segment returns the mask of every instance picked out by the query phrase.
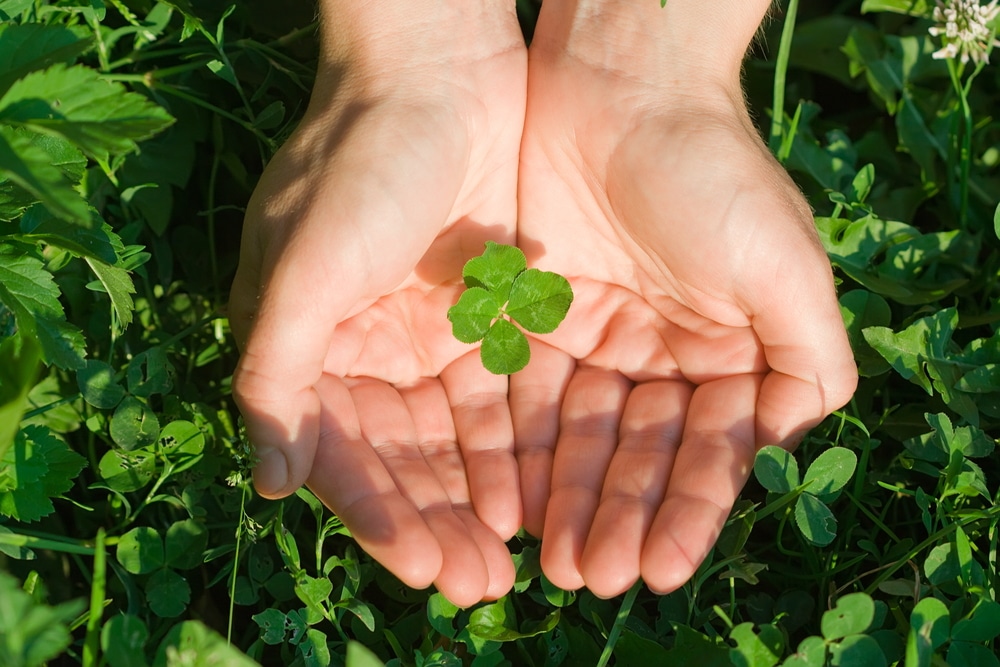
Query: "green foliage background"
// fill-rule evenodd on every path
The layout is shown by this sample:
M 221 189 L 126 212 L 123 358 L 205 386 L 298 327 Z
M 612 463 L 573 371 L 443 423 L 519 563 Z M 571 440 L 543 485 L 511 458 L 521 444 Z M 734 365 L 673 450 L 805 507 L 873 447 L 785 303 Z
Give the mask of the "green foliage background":
M 932 3 L 903 0 L 814 0 L 770 23 L 746 69 L 747 93 L 772 147 L 806 192 L 840 283 L 841 304 L 863 380 L 853 401 L 811 433 L 795 457 L 766 448 L 716 548 L 687 586 L 659 598 L 637 586 L 618 601 L 557 590 L 539 573 L 537 541 L 522 535 L 510 543 L 519 574 L 515 592 L 499 602 L 461 611 L 431 591 L 410 591 L 356 549 L 343 526 L 306 491 L 278 503 L 256 499 L 246 481 L 252 457 L 241 440 L 228 386 L 236 355 L 223 308 L 236 257 L 243 208 L 267 159 L 290 132 L 309 98 L 317 49 L 311 2 L 148 0 L 0 0 L 0 665 L 375 665 L 803 665 L 998 665 L 998 468 L 993 446 L 1000 412 L 999 241 L 1000 161 L 1000 69 L 952 66 L 931 56 L 941 44 L 927 34 Z M 537 4 L 517 3 L 529 37 Z

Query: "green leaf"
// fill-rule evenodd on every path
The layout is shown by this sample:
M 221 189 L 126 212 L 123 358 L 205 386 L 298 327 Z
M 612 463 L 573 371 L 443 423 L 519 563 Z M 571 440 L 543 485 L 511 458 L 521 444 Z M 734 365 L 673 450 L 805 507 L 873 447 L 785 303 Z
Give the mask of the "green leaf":
M 857 463 L 857 455 L 852 451 L 843 447 L 834 447 L 825 451 L 813 461 L 805 474 L 803 483 L 807 485 L 808 492 L 827 502 L 833 500 L 835 496 L 850 480 L 854 473 Z
M 933 6 L 926 0 L 864 0 L 861 7 L 862 13 L 887 11 L 885 12 L 891 12 L 926 18 L 931 17 Z
M 891 323 L 892 310 L 884 298 L 868 290 L 858 289 L 849 291 L 840 297 L 840 309 L 859 370 L 859 374 L 864 377 L 871 377 L 886 372 L 891 368 L 887 361 L 868 344 L 863 335 L 863 330 L 872 327 L 888 327 Z
M 831 543 L 836 537 L 837 521 L 827 505 L 810 493 L 803 493 L 796 502 L 794 513 L 796 524 L 805 538 L 815 546 L 825 546 Z
M 482 340 L 489 330 L 492 323 L 499 315 L 502 305 L 494 294 L 481 287 L 471 287 L 462 293 L 457 303 L 448 310 L 447 317 L 452 323 L 452 333 L 459 341 L 470 344 Z
M 67 177 L 65 171 L 55 164 L 52 156 L 45 148 L 45 143 L 39 139 L 40 135 L 22 129 L 6 127 L 0 122 L 0 174 L 33 196 L 27 199 L 0 181 L 0 202 L 3 206 L 4 218 L 9 219 L 19 211 L 39 201 L 55 216 L 68 221 L 89 226 L 91 218 L 89 206 Z
M 767 490 L 777 493 L 788 493 L 800 485 L 798 465 L 794 457 L 787 451 L 777 446 L 768 445 L 758 451 L 754 465 L 754 474 L 757 479 Z
M 384 667 L 384 663 L 369 649 L 356 641 L 352 640 L 348 642 L 345 667 Z
M 758 634 L 753 631 L 754 623 L 746 622 L 734 627 L 730 634 L 730 639 L 736 642 L 737 646 L 730 650 L 730 661 L 737 667 L 774 667 L 783 653 L 784 644 L 781 632 L 772 625 L 762 625 Z
M 116 548 L 116 557 L 120 564 L 130 573 L 140 575 L 155 571 L 163 567 L 165 556 L 163 541 L 155 529 L 147 526 L 141 526 L 132 529 L 121 536 Z
M 880 644 L 871 636 L 856 634 L 844 638 L 841 642 L 830 645 L 831 661 L 831 667 L 884 667 L 888 664 Z
M 131 360 L 126 369 L 126 377 L 129 393 L 135 396 L 146 398 L 156 394 L 168 394 L 173 387 L 174 368 L 167 358 L 166 354 L 162 347 L 156 346 L 149 349 L 137 355 Z
M 191 600 L 191 592 L 189 584 L 182 576 L 170 569 L 162 569 L 155 572 L 146 583 L 145 589 L 147 604 L 152 611 L 162 618 L 176 618 L 184 612 Z
M 953 640 L 949 646 L 946 658 L 947 664 L 953 667 L 1000 667 L 1000 660 L 994 650 L 989 647 L 964 641 Z
M 479 287 L 494 293 L 501 305 L 507 301 L 514 280 L 527 268 L 525 254 L 517 247 L 499 244 L 492 241 L 486 241 L 484 254 L 469 260 L 463 268 L 463 278 L 468 288 Z
M 72 640 L 68 625 L 85 607 L 83 600 L 76 600 L 53 607 L 37 602 L 20 588 L 17 581 L 5 571 L 0 571 L 0 665 L 15 667 L 43 665 L 56 658 L 68 648 Z
M 952 629 L 951 634 L 952 641 L 957 640 L 973 642 L 990 642 L 1000 635 L 1000 603 L 987 599 L 980 599 L 969 616 L 958 621 Z
M 454 638 L 457 632 L 454 623 L 456 615 L 459 613 L 460 609 L 439 593 L 434 593 L 428 598 L 427 605 L 427 614 L 428 620 L 432 627 L 441 635 L 450 638 Z
M 950 631 L 950 620 L 947 606 L 935 598 L 925 598 L 916 604 L 910 616 L 910 631 L 907 639 L 906 652 L 906 662 L 908 666 L 929 665 L 936 649 L 942 645 L 948 640 Z
M 61 26 L 32 23 L 0 25 L 0 94 L 4 93 L 17 80 L 32 72 L 58 63 L 69 64 L 78 56 L 91 47 L 92 40 L 83 33 Z
M 495 603 L 487 604 L 474 610 L 469 617 L 468 630 L 472 635 L 489 641 L 502 642 L 508 642 L 532 637 L 549 632 L 557 626 L 560 616 L 560 611 L 556 610 L 536 622 L 529 622 L 526 626 L 519 629 L 516 621 L 514 607 L 509 597 L 505 597 Z
M 107 620 L 101 631 L 101 649 L 111 667 L 147 667 L 144 649 L 149 637 L 149 632 L 143 620 L 136 616 L 128 614 L 118 614 Z
M 127 396 L 117 407 L 112 417 L 110 425 L 110 434 L 115 443 L 124 450 L 132 450 L 154 443 L 158 438 L 160 430 L 158 419 L 155 412 L 145 403 L 133 396 Z
M 869 629 L 875 616 L 875 604 L 871 597 L 865 593 L 852 593 L 839 598 L 834 608 L 825 612 L 821 619 L 821 631 L 824 638 L 828 641 L 833 641 L 850 635 L 861 634 Z
M 535 333 L 551 333 L 563 321 L 573 300 L 573 293 L 569 282 L 559 274 L 529 268 L 516 278 L 510 291 L 509 301 L 506 310 L 507 314 L 529 331 Z
M 787 658 L 782 664 L 782 667 L 826 667 L 826 643 L 819 637 L 811 636 L 801 641 L 798 646 L 795 653 Z
M 98 468 L 101 476 L 108 487 L 121 493 L 127 493 L 140 489 L 150 482 L 156 473 L 156 460 L 151 451 L 139 449 L 133 452 L 123 452 L 112 449 L 105 453 L 100 460 Z
M 77 384 L 85 401 L 94 407 L 106 410 L 115 408 L 125 396 L 125 390 L 116 379 L 114 369 L 104 362 L 92 359 L 87 361 L 85 366 L 77 371 Z
M 272 645 L 277 645 L 284 642 L 285 636 L 286 615 L 277 609 L 269 608 L 262 612 L 252 616 L 252 620 L 257 623 L 260 629 L 260 638 L 265 644 Z
M 174 625 L 158 648 L 153 667 L 180 667 L 181 663 L 176 657 L 171 658 L 168 656 L 197 656 L 197 667 L 257 667 L 258 663 L 227 643 L 227 640 L 198 621 L 190 620 Z
M 129 92 L 120 84 L 103 80 L 97 72 L 84 66 L 67 66 L 59 64 L 42 71 L 31 73 L 14 83 L 0 99 L 0 122 L 21 126 L 40 132 L 63 137 L 97 160 L 106 161 L 110 154 L 122 154 L 136 150 L 137 142 L 152 136 L 172 124 L 174 119 L 164 110 L 140 95 Z
M 40 241 L 52 246 L 64 249 L 77 256 L 92 258 L 112 265 L 119 260 L 113 240 L 116 236 L 107 223 L 99 221 L 88 227 L 68 222 L 54 216 L 42 204 L 36 204 L 26 210 L 20 220 L 21 233 L 18 238 L 32 243 Z M 96 211 L 91 211 L 92 217 L 97 217 Z
M 979 419 L 978 410 L 973 400 L 954 388 L 964 374 L 972 368 L 962 358 L 951 338 L 958 324 L 958 311 L 954 308 L 946 308 L 930 316 L 918 320 L 899 333 L 883 327 L 874 327 L 864 330 L 863 334 L 868 343 L 886 359 L 901 376 L 922 387 L 928 394 L 939 393 L 948 405 L 971 423 L 977 426 Z
M 42 426 L 27 426 L 18 435 L 13 446 L 0 462 L 0 513 L 23 522 L 35 521 L 53 512 L 54 508 L 50 499 L 66 492 L 86 463 L 85 459 L 73 451 L 47 428 Z
M 191 519 L 186 519 L 174 523 L 168 528 L 165 539 L 165 564 L 170 567 L 181 570 L 192 569 L 204 563 L 204 554 L 208 541 L 208 532 L 203 524 Z
M 66 369 L 78 369 L 84 366 L 84 339 L 79 329 L 65 321 L 65 314 L 59 300 L 60 290 L 40 260 L 22 253 L 15 247 L 0 244 L 0 302 L 13 312 L 18 327 L 27 336 L 34 336 L 40 344 L 44 361 Z
M 119 334 L 131 324 L 134 308 L 132 296 L 136 290 L 128 271 L 124 269 L 102 261 L 87 257 L 86 261 L 103 286 L 111 301 L 116 330 Z
M 505 319 L 499 319 L 491 327 L 484 338 L 480 351 L 481 359 L 485 368 L 496 375 L 508 375 L 519 371 L 525 367 L 530 359 L 530 349 L 528 341 L 522 332 L 515 326 Z

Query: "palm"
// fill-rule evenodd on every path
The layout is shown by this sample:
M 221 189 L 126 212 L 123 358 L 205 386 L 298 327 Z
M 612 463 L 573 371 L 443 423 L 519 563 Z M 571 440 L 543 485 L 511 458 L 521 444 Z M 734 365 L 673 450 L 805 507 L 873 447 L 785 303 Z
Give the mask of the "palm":
M 248 210 L 240 267 L 233 287 L 231 320 L 244 352 L 233 384 L 254 443 L 283 442 L 289 480 L 276 483 L 268 476 L 281 466 L 261 465 L 254 481 L 268 495 L 284 495 L 304 480 L 340 516 L 362 546 L 408 584 L 423 587 L 433 582 L 454 602 L 464 605 L 503 594 L 513 582 L 513 569 L 504 542 L 520 526 L 520 509 L 505 380 L 485 373 L 471 349 L 452 338 L 445 311 L 458 297 L 463 262 L 482 251 L 485 240 L 513 241 L 516 167 L 524 100 L 524 52 L 508 46 L 475 66 L 475 79 L 462 87 L 431 76 L 429 100 L 393 99 L 396 90 L 412 90 L 415 75 L 366 106 L 362 92 L 345 85 L 331 99 L 315 101 L 304 123 L 269 166 Z
M 538 255 L 537 265 L 567 275 L 578 294 L 565 325 L 534 346 L 536 361 L 510 383 L 527 529 L 543 535 L 543 566 L 553 582 L 572 589 L 585 584 L 599 594 L 619 594 L 640 575 L 657 590 L 672 590 L 689 577 L 711 547 L 751 467 L 756 446 L 771 443 L 794 444 L 795 436 L 845 400 L 852 382 L 824 395 L 816 380 L 832 361 L 842 371 L 845 347 L 825 258 L 810 232 L 811 217 L 791 183 L 762 148 L 739 102 L 672 100 L 659 88 L 568 57 L 541 40 L 534 45 L 529 70 L 529 101 L 519 176 L 519 244 Z M 821 313 L 814 322 L 799 322 L 800 307 Z M 825 358 L 810 358 L 818 341 L 829 342 Z

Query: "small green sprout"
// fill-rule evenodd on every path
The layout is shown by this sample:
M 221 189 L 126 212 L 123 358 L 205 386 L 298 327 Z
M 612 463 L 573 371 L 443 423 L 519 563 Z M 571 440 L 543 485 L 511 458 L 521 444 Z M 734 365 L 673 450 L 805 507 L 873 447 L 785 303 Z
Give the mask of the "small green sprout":
M 455 305 L 450 308 L 447 315 L 452 324 L 453 335 L 460 341 L 471 344 L 482 341 L 480 352 L 483 366 L 493 374 L 503 375 L 521 371 L 531 358 L 529 344 L 524 334 L 513 322 L 533 333 L 551 333 L 563 321 L 573 300 L 572 288 L 564 277 L 556 273 L 527 268 L 526 257 L 519 248 L 487 241 L 484 253 L 468 261 L 463 268 L 463 278 L 467 288 Z

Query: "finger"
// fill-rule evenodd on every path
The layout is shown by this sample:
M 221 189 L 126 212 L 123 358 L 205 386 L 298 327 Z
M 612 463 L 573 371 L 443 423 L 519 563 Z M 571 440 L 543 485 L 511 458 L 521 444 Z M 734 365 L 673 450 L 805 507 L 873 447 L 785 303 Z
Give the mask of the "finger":
M 642 548 L 656 513 L 662 503 L 678 446 L 680 442 L 692 389 L 686 382 L 660 381 L 637 385 L 629 395 L 622 418 L 619 443 L 611 462 L 604 483 L 601 500 L 588 536 L 582 559 L 582 572 L 587 588 L 600 597 L 607 598 L 619 595 L 631 587 L 639 577 Z
M 546 512 L 541 553 L 542 569 L 551 582 L 562 589 L 573 590 L 585 585 L 581 570 L 582 553 L 598 506 L 607 469 L 618 442 L 619 424 L 631 384 L 626 378 L 617 372 L 578 366 L 567 388 L 560 419 L 560 432 L 554 456 L 550 498 Z
M 570 355 L 530 337 L 531 359 L 526 368 L 510 377 L 509 398 L 523 509 L 523 526 L 528 533 L 540 537 L 544 528 L 546 508 L 549 499 L 553 457 L 559 433 L 559 416 L 565 391 L 577 363 Z
M 321 442 L 308 483 L 313 492 L 342 520 L 362 548 L 406 584 L 414 588 L 426 588 L 439 576 L 443 562 L 443 554 L 437 539 L 410 500 L 400 494 L 395 482 L 376 453 L 362 437 L 357 413 L 348 388 L 341 380 L 326 376 L 317 386 L 322 405 L 321 419 Z
M 439 590 L 452 602 L 461 606 L 467 606 L 483 599 L 495 599 L 504 595 L 513 586 L 514 570 L 510 554 L 501 538 L 479 518 L 472 508 L 469 485 L 466 478 L 466 464 L 456 442 L 456 430 L 451 418 L 452 410 L 441 382 L 437 379 L 425 378 L 399 392 L 413 420 L 422 455 L 448 496 L 453 509 L 479 551 L 488 571 L 488 585 L 485 591 L 469 585 L 452 570 L 445 569 L 436 582 Z M 446 551 L 450 548 L 450 542 L 441 541 Z M 516 485 L 513 492 L 517 501 Z M 447 539 L 442 532 L 441 539 Z
M 418 434 L 411 414 L 401 395 L 391 385 L 372 379 L 363 378 L 348 381 L 358 418 L 362 436 L 379 456 L 400 493 L 418 510 L 439 544 L 443 558 L 440 571 L 434 582 L 439 591 L 459 606 L 468 606 L 482 599 L 489 586 L 489 572 L 479 547 L 455 512 L 447 492 L 425 458 L 418 444 Z M 447 403 L 441 402 L 438 406 L 447 411 Z
M 441 381 L 446 391 L 457 439 L 460 444 L 473 505 L 480 520 L 494 531 L 501 541 L 508 541 L 520 528 L 522 514 L 517 462 L 514 456 L 514 436 L 508 399 L 508 377 L 491 374 L 483 368 L 478 351 L 472 351 L 459 358 L 441 372 Z
M 755 453 L 754 412 L 761 381 L 759 375 L 732 376 L 701 385 L 692 394 L 681 444 L 673 464 L 664 500 L 654 519 L 641 554 L 640 572 L 647 585 L 654 591 L 665 593 L 675 590 L 690 578 L 714 544 L 752 467 Z
M 807 430 L 820 422 L 824 417 L 850 400 L 857 385 L 857 371 L 840 311 L 827 258 L 814 248 L 810 259 L 805 243 L 790 256 L 797 259 L 782 265 L 783 277 L 767 295 L 758 295 L 753 327 L 763 346 L 770 371 L 764 381 L 757 404 L 757 438 L 759 445 L 780 444 L 789 447 L 796 445 Z

